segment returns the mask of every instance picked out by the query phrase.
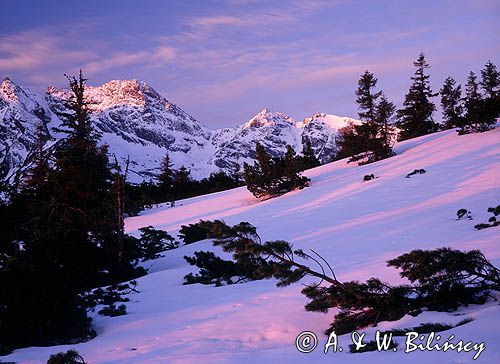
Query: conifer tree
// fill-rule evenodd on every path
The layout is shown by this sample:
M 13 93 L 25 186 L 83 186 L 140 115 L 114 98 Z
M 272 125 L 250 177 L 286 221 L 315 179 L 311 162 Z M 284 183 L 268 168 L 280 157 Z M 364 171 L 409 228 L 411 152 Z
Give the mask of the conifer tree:
M 55 150 L 55 167 L 50 176 L 54 191 L 49 210 L 47 225 L 56 249 L 60 255 L 61 264 L 67 271 L 67 275 L 80 282 L 74 282 L 75 286 L 81 288 L 92 288 L 92 281 L 98 280 L 98 271 L 103 269 L 106 261 L 103 250 L 98 247 L 103 245 L 101 240 L 110 233 L 107 224 L 112 218 L 111 210 L 106 208 L 104 202 L 108 200 L 108 193 L 110 189 L 112 175 L 108 164 L 107 148 L 97 146 L 100 135 L 93 127 L 89 113 L 89 106 L 84 95 L 86 81 L 80 72 L 79 78 L 68 77 L 72 94 L 70 98 L 64 102 L 67 110 L 59 114 L 62 121 L 62 128 L 55 129 L 66 135 Z
M 124 178 L 118 169 L 113 179 L 108 159 L 106 146 L 97 146 L 101 136 L 94 128 L 90 119 L 89 106 L 84 94 L 86 81 L 80 71 L 79 78 L 69 77 L 71 97 L 65 101 L 66 110 L 59 115 L 62 121 L 62 128 L 57 129 L 67 136 L 58 144 L 55 152 L 54 170 L 48 176 L 53 189 L 53 195 L 49 203 L 46 223 L 49 240 L 48 246 L 76 291 L 83 290 L 106 284 L 119 279 L 129 279 L 137 275 L 131 263 L 122 259 L 121 237 L 123 237 L 123 190 Z
M 182 197 L 186 195 L 187 194 L 190 187 L 191 178 L 190 177 L 190 172 L 185 166 L 181 166 L 181 168 L 175 172 L 175 176 L 173 182 L 173 188 L 177 196 L 181 196 Z
M 465 95 L 466 122 L 462 129 L 466 129 L 471 127 L 475 124 L 480 122 L 481 118 L 481 103 L 482 99 L 479 90 L 479 86 L 477 82 L 477 77 L 474 72 L 471 71 L 468 76 L 465 90 L 466 96 Z
M 302 156 L 302 165 L 300 169 L 300 170 L 304 170 L 316 167 L 320 165 L 321 165 L 321 163 L 316 156 L 312 147 L 312 146 L 311 142 L 309 138 L 305 138 L 305 143 L 303 143 Z
M 257 197 L 274 197 L 298 188 L 301 189 L 309 185 L 309 178 L 300 175 L 300 163 L 295 152 L 291 146 L 287 145 L 287 151 L 284 157 L 280 157 L 272 158 L 259 143 L 256 143 L 256 162 L 252 165 L 244 163 L 244 179 L 249 191 Z
M 366 152 L 370 150 L 375 139 L 377 138 L 378 130 L 375 120 L 377 101 L 381 94 L 381 91 L 375 92 L 374 91 L 378 81 L 367 69 L 365 72 L 360 78 L 358 82 L 358 87 L 356 91 L 358 108 L 358 115 L 361 121 L 363 122 L 362 125 L 355 126 L 356 133 L 358 137 L 358 140 L 356 144 L 359 148 L 358 153 Z
M 242 177 L 241 165 L 240 164 L 238 159 L 237 162 L 236 162 L 231 170 L 231 172 L 230 176 L 233 180 L 235 184 L 237 184 L 241 183 Z
M 28 175 L 26 187 L 15 195 L 8 210 L 10 228 L 7 234 L 1 234 L 0 249 L 5 241 L 11 245 L 23 241 L 23 248 L 10 251 L 7 264 L 0 264 L 0 342 L 10 348 L 35 345 L 47 345 L 87 339 L 95 334 L 90 324 L 91 320 L 87 315 L 87 303 L 81 295 L 85 290 L 132 278 L 143 272 L 135 269 L 129 261 L 120 260 L 119 232 L 123 233 L 123 211 L 116 208 L 115 199 L 122 183 L 112 183 L 112 175 L 108 164 L 107 147 L 98 147 L 99 134 L 93 128 L 84 94 L 85 80 L 80 72 L 79 78 L 69 77 L 71 97 L 65 101 L 65 111 L 60 114 L 62 122 L 59 130 L 67 136 L 56 144 L 53 163 L 48 164 L 41 137 L 37 138 L 37 148 L 34 153 L 35 161 Z M 4 255 L 3 250 L 0 254 L 1 261 Z
M 457 127 L 463 124 L 463 110 L 461 89 L 461 85 L 456 85 L 456 81 L 451 77 L 447 77 L 440 91 L 441 97 L 441 104 L 443 111 L 444 124 L 443 127 L 445 129 L 449 129 Z
M 378 81 L 370 71 L 366 70 L 361 76 L 358 82 L 358 87 L 356 91 L 357 98 L 356 101 L 358 105 L 358 113 L 360 120 L 367 122 L 373 122 L 375 119 L 376 107 L 378 98 L 380 97 L 382 93 L 381 91 L 373 92 L 373 90 L 376 86 Z
M 481 80 L 480 84 L 484 93 L 482 113 L 482 118 L 480 127 L 481 131 L 486 131 L 492 128 L 495 124 L 498 117 L 500 117 L 500 74 L 498 71 L 496 66 L 489 60 L 481 71 Z
M 358 115 L 363 124 L 348 127 L 341 130 L 337 138 L 337 145 L 340 149 L 336 158 L 350 156 L 349 162 L 357 161 L 361 164 L 371 163 L 392 156 L 392 140 L 394 133 L 394 129 L 391 124 L 395 108 L 392 102 L 388 100 L 382 91 L 374 91 L 377 84 L 377 80 L 371 72 L 365 71 L 358 81 L 358 87 L 356 91 L 358 107 Z
M 114 226 L 114 229 L 110 229 L 111 233 L 110 239 L 116 239 L 116 245 L 112 248 L 114 248 L 120 262 L 123 261 L 125 254 L 124 240 L 125 240 L 124 216 L 125 204 L 125 188 L 127 175 L 128 173 L 129 159 L 127 159 L 125 170 L 123 173 L 115 155 L 114 157 L 114 162 L 112 167 L 113 171 L 113 176 L 110 193 L 110 199 L 109 206 L 113 209 L 112 213 L 114 216 L 114 224 L 110 223 L 110 227 Z
M 349 123 L 348 125 L 340 129 L 335 137 L 335 144 L 337 148 L 335 156 L 336 160 L 342 159 L 347 157 L 351 157 L 359 153 L 361 148 L 359 145 L 359 139 L 357 135 L 355 126 L 353 123 Z
M 474 72 L 470 72 L 467 81 L 465 91 L 466 91 L 465 102 L 465 116 L 458 134 L 466 134 L 472 132 L 482 132 L 490 130 L 495 123 L 496 118 L 499 116 L 500 108 L 500 96 L 494 96 L 495 92 L 494 82 L 491 80 L 494 75 L 495 68 L 487 64 L 482 71 L 483 77 L 481 84 L 482 85 L 486 95 L 483 97 L 480 92 L 477 78 Z
M 286 180 L 285 184 L 286 183 L 290 185 L 286 187 L 288 190 L 292 190 L 294 188 L 293 186 L 297 185 L 298 181 L 301 177 L 298 173 L 301 168 L 300 162 L 297 158 L 295 150 L 293 149 L 291 145 L 287 145 L 287 149 L 284 158 L 278 162 L 282 165 L 283 172 L 282 173 Z
M 269 155 L 261 144 L 257 142 L 255 151 L 256 159 L 264 175 L 270 175 L 272 171 L 272 157 Z
M 500 96 L 500 73 L 497 69 L 496 65 L 489 60 L 481 71 L 481 75 L 482 79 L 480 83 L 481 86 L 484 91 L 486 98 L 490 98 L 495 99 Z
M 398 121 L 397 126 L 401 129 L 400 140 L 410 139 L 437 131 L 437 125 L 433 119 L 433 113 L 436 108 L 430 99 L 438 94 L 432 92 L 429 80 L 430 76 L 424 72 L 429 66 L 425 59 L 424 53 L 421 53 L 413 65 L 417 68 L 414 75 L 411 79 L 413 82 L 409 89 L 409 92 L 406 94 L 402 109 L 398 110 Z
M 384 93 L 381 93 L 381 97 L 379 102 L 376 107 L 375 114 L 375 122 L 378 128 L 378 133 L 376 142 L 375 143 L 374 157 L 378 160 L 390 157 L 394 155 L 392 148 L 393 140 L 395 137 L 395 132 L 393 122 L 394 114 L 396 109 L 395 104 L 388 100 Z
M 26 174 L 23 188 L 36 189 L 46 184 L 50 168 L 49 165 L 49 153 L 44 148 L 46 142 L 48 138 L 43 121 L 40 121 L 37 126 L 36 137 L 32 154 L 29 158 L 31 159 L 31 164 Z
M 158 176 L 159 181 L 159 185 L 166 195 L 170 194 L 172 191 L 175 176 L 175 172 L 172 168 L 171 160 L 168 152 L 163 158 L 161 164 L 161 169 L 159 177 Z

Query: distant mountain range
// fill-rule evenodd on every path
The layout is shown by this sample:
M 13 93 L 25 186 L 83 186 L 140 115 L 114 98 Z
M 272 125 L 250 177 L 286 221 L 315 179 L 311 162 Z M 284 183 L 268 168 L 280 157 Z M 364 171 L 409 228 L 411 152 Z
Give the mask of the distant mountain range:
M 283 155 L 289 143 L 299 154 L 307 138 L 311 141 L 315 153 L 322 162 L 328 162 L 336 153 L 335 137 L 339 129 L 351 123 L 359 123 L 355 119 L 319 113 L 302 121 L 295 121 L 285 114 L 264 109 L 247 122 L 237 127 L 211 130 L 143 82 L 135 80 L 114 80 L 97 87 L 86 88 L 86 95 L 91 104 L 91 118 L 102 135 L 102 143 L 109 144 L 109 150 L 122 164 L 130 157 L 129 179 L 134 183 L 156 177 L 161 160 L 166 153 L 170 154 L 174 167 L 178 168 L 183 165 L 189 169 L 193 178 L 199 179 L 221 169 L 228 172 L 244 162 L 253 162 L 255 143 L 260 142 L 271 155 Z M 36 93 L 24 88 L 5 77 L 0 85 L 0 178 L 7 179 L 22 165 L 34 144 L 37 126 L 42 122 L 50 144 L 62 137 L 51 129 L 61 123 L 56 114 L 64 109 L 62 100 L 68 96 L 68 90 L 49 87 L 45 93 Z

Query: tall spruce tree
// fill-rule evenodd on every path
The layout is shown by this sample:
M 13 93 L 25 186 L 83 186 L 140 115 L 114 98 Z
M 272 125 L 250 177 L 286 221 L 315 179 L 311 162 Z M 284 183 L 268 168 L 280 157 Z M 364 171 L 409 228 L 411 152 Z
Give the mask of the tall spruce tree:
M 291 145 L 287 145 L 287 149 L 284 158 L 276 162 L 282 164 L 283 173 L 283 177 L 285 177 L 286 181 L 289 185 L 285 189 L 292 190 L 297 183 L 299 178 L 301 178 L 298 173 L 301 169 L 301 164 L 299 159 L 298 159 L 295 151 Z
M 382 91 L 380 99 L 376 107 L 375 114 L 375 122 L 378 128 L 378 133 L 374 148 L 374 154 L 377 159 L 382 159 L 390 157 L 394 155 L 392 148 L 393 141 L 395 138 L 395 132 L 393 124 L 393 120 L 396 108 L 393 102 L 389 101 Z
M 137 275 L 131 262 L 121 259 L 120 237 L 123 233 L 120 221 L 123 217 L 122 200 L 117 206 L 116 201 L 117 194 L 123 195 L 123 177 L 112 173 L 107 154 L 107 146 L 97 146 L 101 136 L 93 127 L 89 111 L 89 104 L 85 97 L 85 87 L 86 81 L 80 71 L 79 78 L 69 77 L 71 97 L 65 101 L 66 111 L 59 114 L 62 121 L 62 127 L 56 130 L 67 135 L 58 145 L 55 151 L 54 169 L 48 177 L 53 189 L 53 195 L 48 207 L 47 226 L 47 233 L 56 258 L 75 290 L 84 290 L 116 281 L 129 279 Z
M 336 152 L 335 153 L 335 160 L 343 159 L 349 157 L 351 157 L 359 153 L 360 148 L 358 135 L 357 135 L 355 126 L 353 123 L 349 123 L 344 127 L 339 129 L 338 133 L 335 137 Z
M 35 190 L 46 183 L 50 169 L 49 164 L 49 152 L 44 149 L 48 136 L 44 122 L 40 120 L 40 121 L 37 125 L 36 136 L 33 151 L 29 157 L 31 163 L 25 174 L 23 184 L 23 188 L 26 188 Z
M 486 131 L 491 129 L 495 125 L 497 117 L 500 117 L 500 75 L 495 64 L 490 61 L 489 60 L 481 71 L 481 80 L 480 84 L 484 94 L 483 103 L 481 130 L 479 131 Z
M 303 146 L 302 153 L 300 170 L 304 170 L 316 167 L 320 165 L 321 163 L 317 157 L 316 156 L 314 151 L 312 147 L 312 144 L 309 138 L 305 138 L 305 143 L 303 140 Z
M 356 101 L 358 105 L 358 115 L 363 124 L 360 126 L 356 126 L 356 132 L 359 138 L 359 143 L 360 148 L 359 152 L 365 152 L 371 149 L 373 142 L 376 138 L 378 133 L 378 129 L 375 120 L 376 108 L 378 99 L 381 95 L 381 91 L 375 92 L 374 91 L 378 81 L 367 69 L 364 74 L 360 78 L 358 82 L 358 87 L 356 91 L 357 98 Z
M 93 135 L 84 110 L 83 91 L 84 79 L 80 76 L 80 85 L 75 78 L 69 79 L 73 98 L 66 103 L 70 111 L 63 123 L 67 138 L 58 143 L 55 155 L 55 169 L 48 170 L 40 131 L 38 135 L 34 163 L 28 174 L 26 187 L 14 197 L 10 207 L 11 224 L 10 229 L 13 238 L 23 240 L 23 250 L 19 249 L 0 270 L 0 342 L 10 347 L 53 344 L 55 339 L 61 342 L 88 337 L 92 332 L 83 301 L 79 295 L 85 289 L 96 285 L 98 273 L 105 265 L 94 263 L 103 261 L 101 252 L 90 242 L 91 227 L 87 202 L 93 190 L 84 188 L 89 179 L 84 166 L 89 149 L 96 148 L 93 143 L 89 148 L 88 143 Z M 93 175 L 90 167 L 88 173 Z
M 481 71 L 481 75 L 482 79 L 480 84 L 485 94 L 485 98 L 490 98 L 495 99 L 500 96 L 500 73 L 497 69 L 496 65 L 489 60 Z
M 339 150 L 336 157 L 341 157 L 350 156 L 349 162 L 357 161 L 360 165 L 373 162 L 392 156 L 392 137 L 394 133 L 394 129 L 392 126 L 392 116 L 395 109 L 393 104 L 386 97 L 382 91 L 375 91 L 377 80 L 371 72 L 365 71 L 361 76 L 358 82 L 358 87 L 356 91 L 358 108 L 358 115 L 363 124 L 353 126 L 342 129 L 337 139 Z
M 465 122 L 462 128 L 464 132 L 469 128 L 472 128 L 473 126 L 481 121 L 481 105 L 482 99 L 481 95 L 479 91 L 479 87 L 475 73 L 471 71 L 468 76 L 465 91 L 465 110 L 466 108 Z
M 445 129 L 449 129 L 461 126 L 463 122 L 463 110 L 461 89 L 461 85 L 457 85 L 455 80 L 451 77 L 447 77 L 440 91 L 441 97 L 441 107 L 442 105 L 444 123 L 443 128 Z
M 438 127 L 433 118 L 433 113 L 436 108 L 430 99 L 438 94 L 432 92 L 429 80 L 430 76 L 424 72 L 431 66 L 426 62 L 424 53 L 420 53 L 413 65 L 417 68 L 414 75 L 411 79 L 413 82 L 409 89 L 409 92 L 406 94 L 402 109 L 398 110 L 398 121 L 397 125 L 400 129 L 400 140 L 410 139 L 437 131 Z
M 171 162 L 170 155 L 167 153 L 163 158 L 161 163 L 161 167 L 160 174 L 158 178 L 159 182 L 159 186 L 166 196 L 172 193 L 173 185 L 175 177 L 175 172 L 172 167 L 174 166 Z
M 373 92 L 376 86 L 378 81 L 370 71 L 366 70 L 361 76 L 358 82 L 358 87 L 355 93 L 356 93 L 357 97 L 356 101 L 358 105 L 358 115 L 361 120 L 367 122 L 373 122 L 375 118 L 376 108 L 378 98 L 380 97 L 382 93 L 381 91 Z
M 111 212 L 114 216 L 114 224 L 110 225 L 110 239 L 114 238 L 117 242 L 113 246 L 116 252 L 110 252 L 111 254 L 115 253 L 118 257 L 119 262 L 123 262 L 126 254 L 125 249 L 125 226 L 124 222 L 125 208 L 125 190 L 129 164 L 129 158 L 127 160 L 124 172 L 122 172 L 122 169 L 115 155 L 114 157 L 114 162 L 112 166 L 113 174 L 112 182 L 109 197 L 108 205 L 112 210 Z
M 72 96 L 64 102 L 67 111 L 59 113 L 63 127 L 55 129 L 59 132 L 66 134 L 66 138 L 61 141 L 55 151 L 55 167 L 51 174 L 50 179 L 54 189 L 54 194 L 49 207 L 50 212 L 47 223 L 61 262 L 68 276 L 75 280 L 74 285 L 82 289 L 93 287 L 100 280 L 98 272 L 107 268 L 101 239 L 109 232 L 108 223 L 114 220 L 105 205 L 111 185 L 112 176 L 107 155 L 107 148 L 98 146 L 100 135 L 93 127 L 89 113 L 89 105 L 84 96 L 86 80 L 80 71 L 79 78 L 68 77 Z
M 181 168 L 175 172 L 175 176 L 173 182 L 173 189 L 177 197 L 183 197 L 187 195 L 189 191 L 191 184 L 190 170 L 188 170 L 185 166 L 181 166 Z

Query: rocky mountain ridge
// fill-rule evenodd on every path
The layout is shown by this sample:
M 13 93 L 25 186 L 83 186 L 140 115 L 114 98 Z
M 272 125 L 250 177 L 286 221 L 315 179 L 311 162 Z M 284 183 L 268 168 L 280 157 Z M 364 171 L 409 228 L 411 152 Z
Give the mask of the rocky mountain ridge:
M 221 169 L 230 172 L 239 164 L 254 161 L 255 142 L 260 142 L 272 156 L 282 155 L 289 143 L 299 154 L 306 140 L 310 140 L 314 150 L 322 162 L 327 162 L 336 154 L 335 137 L 339 129 L 351 123 L 359 123 L 354 119 L 319 113 L 298 123 L 286 114 L 263 109 L 249 121 L 237 127 L 211 130 L 153 89 L 147 83 L 135 80 L 114 80 L 97 87 L 88 86 L 85 94 L 90 103 L 91 117 L 96 127 L 102 134 L 102 143 L 108 144 L 110 152 L 123 162 L 130 156 L 130 181 L 137 182 L 154 178 L 163 156 L 169 152 L 175 167 L 185 166 L 191 170 L 192 177 L 199 179 Z M 44 94 L 32 92 L 5 78 L 0 85 L 0 178 L 5 179 L 12 175 L 14 171 L 22 165 L 34 143 L 36 129 L 41 124 L 49 139 L 56 140 L 61 137 L 51 130 L 61 122 L 56 115 L 64 110 L 63 100 L 68 97 L 68 90 L 49 87 Z

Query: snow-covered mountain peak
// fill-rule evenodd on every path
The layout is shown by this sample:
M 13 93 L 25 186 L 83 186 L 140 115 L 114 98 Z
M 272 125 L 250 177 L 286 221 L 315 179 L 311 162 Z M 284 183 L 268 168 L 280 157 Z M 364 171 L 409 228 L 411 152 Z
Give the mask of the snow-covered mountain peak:
M 325 113 L 319 112 L 314 114 L 309 118 L 305 118 L 302 122 L 304 126 L 310 123 L 321 123 L 325 124 L 331 128 L 337 130 L 341 129 L 341 128 L 345 127 L 351 123 L 354 124 L 358 124 L 359 122 L 358 120 L 347 117 L 342 117 L 334 115 L 327 114 Z
M 287 145 L 291 145 L 300 154 L 304 143 L 307 139 L 321 162 L 330 161 L 336 152 L 335 138 L 340 128 L 355 120 L 322 113 L 317 113 L 303 121 L 297 121 L 283 113 L 264 108 L 247 122 L 231 128 L 211 130 L 142 81 L 132 80 L 113 80 L 98 86 L 87 86 L 85 92 L 90 105 L 92 122 L 103 134 L 101 142 L 109 145 L 110 152 L 116 155 L 121 162 L 130 158 L 131 181 L 138 182 L 155 177 L 162 158 L 166 153 L 170 154 L 175 169 L 184 165 L 190 169 L 193 178 L 199 179 L 221 169 L 229 172 L 244 162 L 253 163 L 257 141 L 273 156 L 280 156 L 286 152 Z M 5 78 L 1 83 L 0 92 L 0 158 L 4 162 L 0 166 L 0 179 L 20 166 L 34 143 L 36 127 L 41 121 L 46 125 L 47 135 L 59 139 L 52 128 L 60 123 L 59 114 L 65 111 L 64 99 L 70 96 L 68 88 L 58 89 L 50 85 L 45 93 L 34 93 Z
M 243 128 L 255 128 L 267 126 L 273 126 L 278 124 L 282 124 L 287 126 L 294 125 L 295 121 L 287 115 L 283 113 L 278 112 L 274 112 L 264 107 L 262 110 L 246 123 L 243 126 Z
M 2 80 L 0 87 L 0 99 L 2 99 L 6 102 L 22 102 L 22 99 L 26 99 L 28 96 L 24 90 L 7 77 Z
M 131 80 L 113 80 L 97 87 L 88 87 L 88 96 L 91 101 L 97 105 L 101 110 L 121 105 L 143 107 L 148 104 L 159 103 L 167 107 L 168 101 L 147 84 L 144 82 L 133 79 Z

